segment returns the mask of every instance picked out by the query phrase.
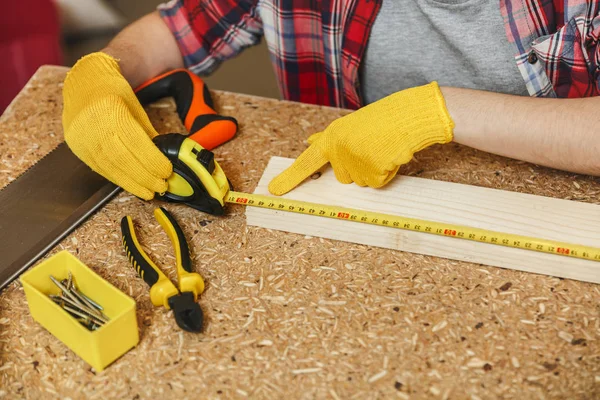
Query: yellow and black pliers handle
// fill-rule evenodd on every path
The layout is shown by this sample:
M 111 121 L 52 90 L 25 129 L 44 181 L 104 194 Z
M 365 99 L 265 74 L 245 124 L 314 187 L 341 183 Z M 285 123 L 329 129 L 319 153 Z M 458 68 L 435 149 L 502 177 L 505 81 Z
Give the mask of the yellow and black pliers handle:
M 194 332 L 201 332 L 203 323 L 203 315 L 199 306 L 196 302 L 198 295 L 204 291 L 204 281 L 198 273 L 193 271 L 190 258 L 188 245 L 182 230 L 170 213 L 165 209 L 161 207 L 154 210 L 155 217 L 167 234 L 175 250 L 177 271 L 179 284 L 179 291 L 175 286 L 157 266 L 142 248 L 136 236 L 131 216 L 124 216 L 121 221 L 121 228 L 123 239 L 123 244 L 129 260 L 140 276 L 150 287 L 150 297 L 154 306 L 162 306 L 173 310 L 177 324 L 184 330 Z

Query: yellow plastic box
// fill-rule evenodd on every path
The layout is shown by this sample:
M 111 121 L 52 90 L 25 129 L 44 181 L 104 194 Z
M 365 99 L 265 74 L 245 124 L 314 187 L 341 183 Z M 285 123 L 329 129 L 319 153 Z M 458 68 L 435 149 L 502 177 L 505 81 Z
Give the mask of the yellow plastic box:
M 139 343 L 135 301 L 95 273 L 72 254 L 64 250 L 42 262 L 21 276 L 20 280 L 23 285 L 32 317 L 79 356 L 99 372 Z M 50 299 L 48 295 L 53 294 L 57 295 L 61 292 L 50 279 L 50 275 L 60 281 L 67 278 L 70 270 L 77 288 L 104 308 L 103 312 L 110 320 L 95 331 L 90 331 L 77 320 Z

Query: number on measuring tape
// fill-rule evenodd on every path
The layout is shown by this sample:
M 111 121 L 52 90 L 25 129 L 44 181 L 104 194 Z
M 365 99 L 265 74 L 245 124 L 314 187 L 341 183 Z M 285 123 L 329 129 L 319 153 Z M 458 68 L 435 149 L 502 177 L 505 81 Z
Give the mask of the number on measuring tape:
M 438 222 L 421 220 L 346 208 L 283 199 L 279 200 L 275 199 L 271 200 L 265 196 L 234 192 L 225 197 L 228 202 L 251 206 L 265 207 L 270 209 L 315 215 L 383 226 L 392 226 L 397 228 L 466 239 L 475 241 L 544 252 L 592 260 L 600 261 L 600 249 L 583 246 L 577 246 L 578 250 L 571 248 L 574 244 L 546 241 L 541 239 L 503 233 L 457 225 L 443 224 Z

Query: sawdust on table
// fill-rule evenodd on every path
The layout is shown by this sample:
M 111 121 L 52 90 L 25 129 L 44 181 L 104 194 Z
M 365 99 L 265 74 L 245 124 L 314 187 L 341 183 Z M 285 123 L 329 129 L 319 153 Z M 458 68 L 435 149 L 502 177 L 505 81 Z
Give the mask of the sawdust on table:
M 12 398 L 131 399 L 162 398 L 292 398 L 373 399 L 377 398 L 500 399 L 591 399 L 600 397 L 600 286 L 592 284 L 255 228 L 246 228 L 243 207 L 229 206 L 225 217 L 209 216 L 179 205 L 166 205 L 182 226 L 190 244 L 194 266 L 208 285 L 200 300 L 208 324 L 203 334 L 187 334 L 178 329 L 171 312 L 151 306 L 146 285 L 129 265 L 121 245 L 119 221 L 126 213 L 134 218 L 141 242 L 172 279 L 176 279 L 170 242 L 151 214 L 159 202 L 143 202 L 123 192 L 52 250 L 68 249 L 104 278 L 136 300 L 141 342 L 102 373 L 98 374 L 30 317 L 22 288 L 16 280 L 0 294 L 0 397 Z M 236 116 L 240 123 L 239 137 L 214 151 L 237 191 L 253 190 L 270 156 L 296 157 L 306 146 L 303 140 L 346 111 L 216 92 L 216 107 L 224 114 Z M 600 185 L 597 179 L 543 168 L 451 144 L 427 149 L 400 171 L 404 174 L 599 204 Z M 60 90 L 66 69 L 47 67 L 41 69 L 0 121 L 0 186 L 4 186 L 62 140 Z M 184 131 L 170 99 L 147 109 L 159 133 Z

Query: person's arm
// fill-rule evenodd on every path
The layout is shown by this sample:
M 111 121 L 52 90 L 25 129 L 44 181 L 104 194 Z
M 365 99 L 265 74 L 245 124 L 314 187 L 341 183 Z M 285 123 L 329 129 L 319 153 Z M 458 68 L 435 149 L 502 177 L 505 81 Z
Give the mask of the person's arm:
M 133 88 L 138 86 L 147 80 L 169 70 L 184 67 L 183 59 L 175 38 L 173 34 L 162 19 L 157 10 L 128 25 L 101 51 L 119 60 L 119 64 L 122 74 Z
M 78 60 L 68 73 L 63 86 L 63 111 L 62 118 L 65 141 L 74 154 L 95 171 L 117 185 L 139 197 L 148 200 L 153 198 L 155 193 L 164 193 L 168 187 L 167 179 L 172 173 L 172 164 L 151 140 L 158 135 L 133 90 L 137 86 L 163 72 L 183 66 L 182 56 L 173 35 L 156 11 L 128 26 L 102 51 L 89 54 Z
M 443 87 L 442 90 L 448 110 L 455 124 L 454 133 L 454 141 L 461 144 L 487 152 L 525 161 L 544 166 L 577 173 L 600 176 L 600 97 L 573 99 L 535 98 L 507 95 L 466 89 Z

